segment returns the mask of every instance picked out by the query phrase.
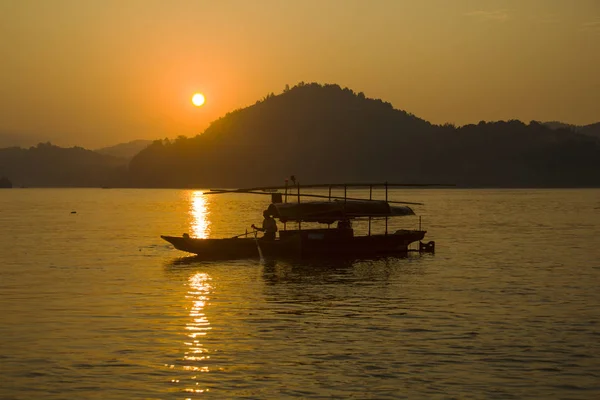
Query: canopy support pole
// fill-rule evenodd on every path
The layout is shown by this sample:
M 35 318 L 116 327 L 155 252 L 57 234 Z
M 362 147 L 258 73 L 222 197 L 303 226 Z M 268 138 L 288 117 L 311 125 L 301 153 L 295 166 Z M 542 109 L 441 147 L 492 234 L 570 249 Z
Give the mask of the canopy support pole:
M 388 184 L 386 180 L 385 185 L 385 200 L 387 204 L 388 198 Z M 385 234 L 387 237 L 388 233 L 388 217 L 386 214 L 385 221 Z
M 369 216 L 368 219 L 368 236 L 371 236 L 371 216 Z M 372 185 L 369 185 L 369 200 L 372 200 Z

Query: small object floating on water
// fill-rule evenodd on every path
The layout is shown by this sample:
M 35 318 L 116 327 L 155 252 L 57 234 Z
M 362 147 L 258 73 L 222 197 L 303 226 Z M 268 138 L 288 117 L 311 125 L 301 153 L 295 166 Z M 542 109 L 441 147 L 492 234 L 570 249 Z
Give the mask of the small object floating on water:
M 78 212 L 75 211 L 71 211 L 71 214 L 75 214 Z
M 430 241 L 426 243 L 419 241 L 419 252 L 424 253 L 422 252 L 429 253 L 435 253 L 435 241 Z

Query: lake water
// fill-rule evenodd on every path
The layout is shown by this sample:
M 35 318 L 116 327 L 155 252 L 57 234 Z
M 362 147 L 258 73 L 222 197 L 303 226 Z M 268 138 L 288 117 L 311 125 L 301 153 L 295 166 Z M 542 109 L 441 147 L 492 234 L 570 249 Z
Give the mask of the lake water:
M 17 189 L 0 191 L 0 399 L 61 399 L 332 398 L 558 398 L 589 399 L 600 398 L 600 190 L 394 190 L 389 198 L 426 203 L 414 208 L 428 232 L 426 239 L 436 241 L 436 254 L 350 262 L 299 262 L 246 260 L 222 262 L 197 262 L 160 239 L 161 234 L 225 237 L 241 233 L 253 223 L 260 223 L 269 197 L 236 195 L 207 196 L 192 190 Z M 390 228 L 418 227 L 418 218 L 406 217 L 396 219 Z

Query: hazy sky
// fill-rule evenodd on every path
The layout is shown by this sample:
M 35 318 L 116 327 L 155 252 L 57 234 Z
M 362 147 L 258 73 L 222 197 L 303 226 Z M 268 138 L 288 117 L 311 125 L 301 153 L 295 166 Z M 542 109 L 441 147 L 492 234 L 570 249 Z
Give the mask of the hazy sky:
M 580 125 L 600 121 L 600 0 L 254 0 L 243 1 L 223 0 L 0 0 L 0 133 L 34 135 L 64 146 L 78 145 L 93 148 L 141 138 L 150 139 L 200 134 L 212 121 L 237 108 L 247 107 L 271 92 L 277 93 L 299 82 L 335 83 L 383 100 L 434 123 L 451 122 L 460 125 L 489 119 L 556 120 Z M 195 91 L 205 93 L 206 105 L 196 109 L 190 100 Z

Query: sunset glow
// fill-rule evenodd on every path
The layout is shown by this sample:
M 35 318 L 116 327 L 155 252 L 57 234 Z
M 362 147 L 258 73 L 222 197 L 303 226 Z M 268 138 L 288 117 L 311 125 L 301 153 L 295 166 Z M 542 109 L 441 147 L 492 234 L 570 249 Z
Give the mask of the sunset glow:
M 579 2 L 530 0 L 519 1 L 485 0 L 428 1 L 386 0 L 375 2 L 236 2 L 236 7 L 220 2 L 183 2 L 175 7 L 166 2 L 120 2 L 109 0 L 97 2 L 49 2 L 45 7 L 34 7 L 27 0 L 0 7 L 0 25 L 7 40 L 3 49 L 3 72 L 0 77 L 0 130 L 21 136 L 28 146 L 49 140 L 56 145 L 98 148 L 138 139 L 190 137 L 200 133 L 229 112 L 251 106 L 270 93 L 278 94 L 300 82 L 337 83 L 371 98 L 380 99 L 435 124 L 451 123 L 459 125 L 498 120 L 553 121 L 582 125 L 598 122 L 600 75 L 600 9 L 596 0 L 583 0 Z M 234 27 L 223 34 L 206 34 L 223 31 L 224 25 Z

